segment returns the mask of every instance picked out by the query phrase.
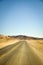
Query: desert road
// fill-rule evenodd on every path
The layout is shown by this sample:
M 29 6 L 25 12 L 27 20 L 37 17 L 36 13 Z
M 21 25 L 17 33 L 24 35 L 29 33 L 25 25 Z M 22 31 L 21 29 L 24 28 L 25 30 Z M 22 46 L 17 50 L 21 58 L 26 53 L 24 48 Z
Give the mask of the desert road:
M 24 41 L 21 41 L 14 44 L 10 45 L 9 45 L 1 49 L 0 50 L 0 65 L 43 65 L 43 61 L 42 63 L 39 57 L 38 57 L 32 49 L 28 42 Z

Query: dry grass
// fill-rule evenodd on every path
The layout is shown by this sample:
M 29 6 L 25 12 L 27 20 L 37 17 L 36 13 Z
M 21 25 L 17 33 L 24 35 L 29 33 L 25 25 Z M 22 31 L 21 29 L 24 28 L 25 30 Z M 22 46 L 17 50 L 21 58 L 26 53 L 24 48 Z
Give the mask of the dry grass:
M 28 42 L 28 44 L 29 42 L 31 46 L 32 46 L 38 50 L 43 53 L 43 40 L 27 40 Z
M 40 58 L 43 62 L 43 40 L 27 40 L 27 41 L 30 45 L 34 51 Z
M 0 48 L 2 48 L 9 45 L 13 44 L 19 41 L 20 40 L 14 39 L 10 39 L 6 40 L 4 39 L 0 39 L 1 43 L 0 41 Z

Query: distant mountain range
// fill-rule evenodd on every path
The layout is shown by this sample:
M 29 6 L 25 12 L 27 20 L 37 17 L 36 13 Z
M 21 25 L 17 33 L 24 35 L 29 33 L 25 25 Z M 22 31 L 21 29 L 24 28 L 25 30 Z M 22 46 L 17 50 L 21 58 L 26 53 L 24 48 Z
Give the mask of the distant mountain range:
M 15 36 L 8 36 L 12 38 L 22 39 L 26 40 L 24 39 L 32 40 L 30 39 L 39 40 L 43 40 L 43 38 L 39 38 L 33 37 L 22 35 L 19 35 Z
M 4 39 L 4 38 L 8 39 L 9 38 L 13 38 L 23 40 L 27 40 L 25 39 L 29 40 L 33 40 L 31 39 L 36 40 L 43 40 L 43 38 L 32 37 L 23 35 L 12 36 L 8 36 L 2 35 L 0 33 L 0 39 Z

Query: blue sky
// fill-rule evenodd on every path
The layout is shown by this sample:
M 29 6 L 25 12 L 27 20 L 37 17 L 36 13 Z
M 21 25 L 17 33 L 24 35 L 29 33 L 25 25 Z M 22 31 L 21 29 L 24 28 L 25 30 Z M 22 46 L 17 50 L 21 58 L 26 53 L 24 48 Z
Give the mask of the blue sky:
M 41 0 L 1 0 L 0 3 L 0 16 L 1 14 L 0 19 L 0 34 L 11 35 L 25 35 L 37 37 L 43 37 L 43 1 Z

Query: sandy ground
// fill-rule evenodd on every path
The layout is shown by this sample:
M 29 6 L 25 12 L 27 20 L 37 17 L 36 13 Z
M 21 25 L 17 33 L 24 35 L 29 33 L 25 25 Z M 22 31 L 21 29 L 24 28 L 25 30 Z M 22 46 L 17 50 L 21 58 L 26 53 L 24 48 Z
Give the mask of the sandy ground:
M 30 45 L 31 47 L 34 51 L 40 58 L 43 62 L 43 40 L 26 40 Z
M 8 46 L 1 49 L 1 54 L 0 61 L 0 65 L 43 65 L 43 60 L 42 62 L 40 58 L 36 53 L 36 51 L 34 51 L 30 44 L 31 43 L 29 43 L 25 41 L 19 41 L 21 42 L 17 42 L 16 44 L 9 45 L 11 46 L 8 45 Z
M 0 48 L 2 48 L 15 43 L 21 40 L 14 39 L 12 40 L 10 40 L 5 42 L 1 42 L 0 44 Z

